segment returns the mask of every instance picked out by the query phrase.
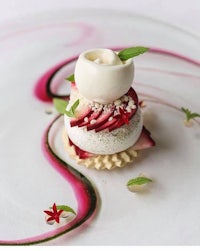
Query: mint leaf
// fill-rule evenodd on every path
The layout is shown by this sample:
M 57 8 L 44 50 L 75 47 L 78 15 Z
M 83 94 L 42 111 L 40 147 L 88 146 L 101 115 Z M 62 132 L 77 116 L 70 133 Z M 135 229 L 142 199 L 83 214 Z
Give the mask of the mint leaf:
M 60 114 L 64 114 L 68 116 L 69 117 L 75 117 L 75 112 L 79 104 L 79 100 L 78 98 L 67 112 L 66 108 L 68 104 L 68 102 L 62 99 L 56 98 L 54 98 L 53 101 L 53 103 L 56 109 Z
M 142 185 L 153 181 L 149 178 L 140 176 L 139 177 L 132 179 L 128 181 L 127 186 L 138 185 Z
M 71 108 L 73 115 L 75 112 L 75 111 L 79 104 L 79 99 L 77 99 L 74 103 Z
M 124 61 L 139 55 L 145 53 L 147 51 L 148 51 L 149 48 L 144 47 L 140 46 L 136 46 L 138 47 L 133 47 L 124 49 L 119 52 L 118 55 L 121 60 Z
M 79 99 L 77 99 L 71 107 L 69 111 L 65 111 L 65 114 L 70 117 L 75 117 L 75 112 L 79 104 Z
M 72 214 L 76 215 L 76 212 L 70 207 L 66 205 L 56 205 L 57 210 L 63 210 L 64 211 L 74 213 Z
M 75 78 L 73 73 L 72 75 L 71 75 L 65 79 L 71 82 L 75 82 Z
M 67 105 L 68 105 L 68 102 L 62 99 L 56 98 L 54 98 L 53 101 L 53 103 L 57 111 L 62 114 L 65 114 Z
M 181 110 L 185 113 L 186 119 L 188 121 L 194 118 L 199 117 L 200 117 L 200 114 L 191 112 L 189 109 L 182 107 L 181 106 Z

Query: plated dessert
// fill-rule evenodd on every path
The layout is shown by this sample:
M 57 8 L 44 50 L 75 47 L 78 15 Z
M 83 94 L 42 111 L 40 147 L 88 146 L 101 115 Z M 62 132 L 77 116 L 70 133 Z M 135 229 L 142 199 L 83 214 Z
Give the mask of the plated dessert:
M 62 109 L 64 116 L 64 127 L 63 138 L 66 149 L 73 158 L 79 163 L 91 168 L 102 169 L 112 169 L 116 167 L 122 167 L 131 162 L 137 157 L 139 150 L 145 149 L 154 146 L 155 142 L 151 137 L 150 132 L 144 127 L 142 115 L 137 94 L 132 86 L 134 75 L 134 68 L 133 57 L 143 53 L 148 49 L 143 47 L 132 47 L 118 52 L 101 48 L 89 50 L 81 53 L 77 61 L 74 75 L 70 77 L 71 83 L 71 92 L 69 101 Z M 55 105 L 59 111 L 61 106 L 60 100 L 54 100 Z

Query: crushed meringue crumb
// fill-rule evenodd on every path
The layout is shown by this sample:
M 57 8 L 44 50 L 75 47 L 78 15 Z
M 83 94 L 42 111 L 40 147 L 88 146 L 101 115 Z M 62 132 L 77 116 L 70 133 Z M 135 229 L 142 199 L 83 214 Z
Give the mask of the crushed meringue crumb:
M 130 107 L 126 107 L 126 111 L 130 113 L 132 109 Z
M 120 114 L 120 109 L 124 109 L 126 111 L 130 113 L 134 109 L 136 109 L 136 106 L 134 101 L 131 96 L 123 95 L 122 97 L 116 100 L 112 103 L 106 104 L 102 104 L 97 102 L 91 101 L 89 105 L 92 111 L 96 112 L 100 112 L 107 113 L 113 111 L 114 111 L 113 117 Z M 90 121 L 90 125 L 91 124 L 97 123 L 95 119 Z M 84 118 L 84 121 L 87 122 L 90 120 L 88 118 Z M 110 118 L 109 121 L 110 121 L 114 118 Z
M 129 100 L 128 105 L 129 106 L 133 106 L 134 104 L 134 100 L 130 99 L 132 100 Z
M 128 102 L 129 101 L 129 97 L 126 95 L 123 96 L 123 101 Z
M 96 122 L 95 118 L 94 120 L 93 118 L 90 122 L 90 124 L 95 124 Z
M 120 106 L 122 102 L 120 99 L 118 99 L 114 101 L 114 105 L 116 106 Z
M 84 122 L 88 122 L 89 121 L 88 117 L 85 117 L 84 120 Z

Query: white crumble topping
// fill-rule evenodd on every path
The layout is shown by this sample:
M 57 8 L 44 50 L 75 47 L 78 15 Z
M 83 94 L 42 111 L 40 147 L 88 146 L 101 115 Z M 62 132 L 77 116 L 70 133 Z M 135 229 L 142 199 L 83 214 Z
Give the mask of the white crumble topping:
M 129 112 L 131 112 L 131 109 L 135 109 L 136 107 L 136 106 L 133 99 L 129 96 L 125 95 L 124 94 L 121 98 L 116 100 L 112 103 L 107 104 L 103 104 L 96 102 L 90 102 L 89 107 L 90 105 L 91 110 L 95 112 L 101 112 L 103 110 L 104 113 L 113 111 L 114 109 L 114 115 L 118 115 L 119 113 L 119 108 L 124 109 Z
M 89 121 L 88 117 L 85 117 L 84 120 L 84 122 L 88 122 Z
M 119 113 L 119 111 L 117 110 L 114 111 L 114 116 L 118 115 Z
M 94 120 L 93 118 L 90 122 L 90 124 L 95 124 L 96 122 L 95 118 Z
M 98 103 L 94 103 L 95 108 L 98 108 L 96 109 L 100 108 L 100 104 Z
M 130 101 L 129 99 L 128 106 L 133 106 L 135 104 L 133 99 L 131 99 Z
M 130 107 L 126 107 L 126 111 L 129 113 L 130 113 L 132 109 Z
M 127 95 L 124 95 L 123 97 L 123 101 L 128 102 L 129 98 Z
M 120 99 L 118 99 L 114 101 L 114 105 L 116 106 L 120 106 L 122 102 Z

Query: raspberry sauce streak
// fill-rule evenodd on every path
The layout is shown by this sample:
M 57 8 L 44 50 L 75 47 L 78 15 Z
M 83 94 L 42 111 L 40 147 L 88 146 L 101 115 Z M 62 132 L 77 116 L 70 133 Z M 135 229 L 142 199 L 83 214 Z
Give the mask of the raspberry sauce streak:
M 70 183 L 73 189 L 75 195 L 78 202 L 78 207 L 76 217 L 72 221 L 65 225 L 56 229 L 40 235 L 28 238 L 18 240 L 0 241 L 0 245 L 29 245 L 36 244 L 51 240 L 64 234 L 78 227 L 84 223 L 87 219 L 91 217 L 94 212 L 96 207 L 96 203 L 97 199 L 95 191 L 92 185 L 89 180 L 78 171 L 76 170 L 70 165 L 57 156 L 51 147 L 49 140 L 49 136 L 51 129 L 54 124 L 60 117 L 59 115 L 52 121 L 46 130 L 43 137 L 42 142 L 42 146 L 45 156 L 49 162 L 56 170 L 59 173 L 63 176 L 66 181 Z
M 53 97 L 62 98 L 67 98 L 68 95 L 59 95 L 55 93 L 52 92 L 51 87 L 52 81 L 55 75 L 65 66 L 71 63 L 77 59 L 77 57 L 73 57 L 69 59 L 66 59 L 68 60 L 62 62 L 48 70 L 38 81 L 35 86 L 34 91 L 35 96 L 40 100 L 46 102 L 51 102 Z
M 64 226 L 60 227 L 56 229 L 40 235 L 18 240 L 7 240 L 9 241 L 0 240 L 0 245 L 28 245 L 35 244 L 51 240 L 64 234 L 78 227 L 82 224 L 92 216 L 96 208 L 97 200 L 97 196 L 94 188 L 88 179 L 78 171 L 70 165 L 57 156 L 51 147 L 49 140 L 49 134 L 51 129 L 54 123 L 59 119 L 60 115 L 53 120 L 47 128 L 44 134 L 42 141 L 42 146 L 45 156 L 49 162 L 55 169 L 58 172 L 70 183 L 72 187 L 78 203 L 78 207 L 77 214 L 76 218 Z M 52 92 L 51 87 L 52 81 L 55 75 L 65 66 L 71 63 L 77 59 L 77 57 L 73 57 L 62 62 L 48 70 L 38 81 L 35 86 L 34 91 L 35 97 L 41 101 L 46 102 L 51 102 L 53 97 L 67 98 L 67 95 L 59 95 Z M 181 55 L 176 54 L 172 52 L 154 48 L 151 48 L 148 52 L 174 57 L 187 62 L 195 65 L 200 66 L 200 62 L 191 59 Z M 162 102 L 155 97 L 156 101 L 155 102 L 160 104 Z M 114 48 L 114 50 L 119 50 L 123 48 Z M 169 104 L 165 104 L 163 105 L 172 106 Z M 180 109 L 176 107 L 172 108 Z

